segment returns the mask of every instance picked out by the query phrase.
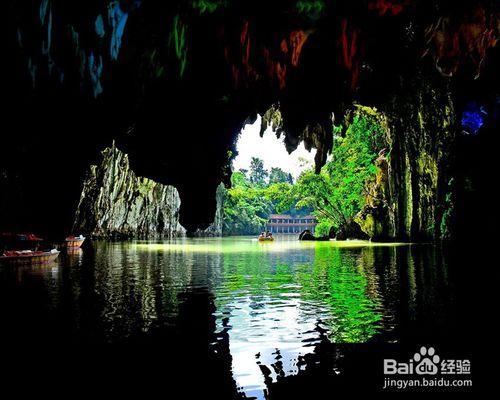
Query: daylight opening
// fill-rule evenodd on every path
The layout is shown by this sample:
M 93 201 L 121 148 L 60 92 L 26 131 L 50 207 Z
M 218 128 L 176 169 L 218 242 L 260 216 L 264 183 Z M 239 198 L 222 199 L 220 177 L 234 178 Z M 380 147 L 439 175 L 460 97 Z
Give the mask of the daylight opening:
M 262 119 L 259 114 L 256 120 L 253 124 L 247 124 L 242 130 L 237 143 L 237 155 L 233 162 L 233 171 L 250 171 L 253 157 L 262 160 L 264 169 L 270 174 L 266 178 L 273 180 L 276 174 L 283 172 L 292 176 L 295 181 L 305 169 L 311 168 L 314 164 L 315 148 L 311 151 L 306 150 L 302 141 L 294 152 L 290 154 L 286 150 L 284 142 L 284 135 L 278 138 L 269 125 L 263 136 L 259 135 Z
M 282 140 L 268 125 L 262 137 L 259 135 L 262 119 L 258 117 L 254 124 L 247 124 L 242 131 L 237 144 L 237 155 L 233 162 L 232 185 L 225 198 L 223 212 L 224 218 L 223 235 L 259 235 L 259 240 L 272 240 L 276 234 L 295 235 L 303 240 L 356 239 L 365 239 L 374 235 L 382 236 L 386 234 L 378 224 L 374 224 L 371 209 L 375 201 L 383 201 L 384 185 L 390 147 L 385 116 L 373 108 L 356 105 L 342 126 L 331 125 L 332 140 L 334 144 L 332 153 L 319 173 L 314 170 L 314 152 L 307 151 L 302 143 L 289 155 Z
M 290 193 L 296 182 L 308 171 L 313 171 L 315 151 L 308 151 L 301 142 L 297 149 L 290 154 L 286 150 L 283 135 L 279 138 L 269 125 L 261 137 L 260 135 L 262 119 L 259 115 L 254 124 L 247 124 L 242 130 L 237 143 L 237 155 L 233 162 L 232 187 L 228 192 L 224 205 L 224 221 L 223 234 L 228 235 L 253 235 L 260 234 L 259 240 L 273 240 L 272 234 L 292 234 L 297 235 L 305 231 L 314 233 L 317 222 L 316 218 L 312 213 L 313 209 L 308 206 L 296 207 L 294 202 L 279 197 Z

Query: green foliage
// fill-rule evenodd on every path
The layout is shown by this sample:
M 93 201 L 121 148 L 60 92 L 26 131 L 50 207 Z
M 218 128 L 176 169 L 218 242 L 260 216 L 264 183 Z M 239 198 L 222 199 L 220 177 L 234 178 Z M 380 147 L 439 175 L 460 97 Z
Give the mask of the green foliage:
M 231 181 L 232 187 L 237 188 L 235 187 L 244 188 L 249 188 L 251 185 L 246 176 L 246 170 L 239 170 L 241 171 L 234 172 L 231 177 Z
M 264 167 L 264 163 L 262 159 L 254 157 L 252 157 L 250 167 L 250 181 L 252 185 L 262 188 L 266 186 L 266 180 L 268 176 L 268 172 Z
M 224 207 L 224 234 L 258 234 L 264 227 L 271 212 L 281 213 L 299 210 L 312 211 L 320 221 L 316 229 L 316 235 L 328 235 L 331 226 L 337 228 L 350 222 L 365 204 L 366 195 L 365 190 L 367 183 L 375 178 L 377 171 L 375 163 L 380 151 L 387 147 L 384 136 L 385 132 L 376 112 L 361 110 L 356 111 L 343 136 L 341 127 L 333 127 L 334 143 L 332 156 L 318 175 L 312 167 L 304 171 L 295 184 L 289 174 L 279 168 L 272 168 L 269 174 L 265 169 L 263 161 L 258 158 L 252 158 L 250 172 L 243 170 L 232 173 L 232 187 L 229 191 Z
M 365 203 L 365 193 L 364 189 L 367 182 L 375 177 L 377 170 L 375 163 L 379 151 L 385 147 L 383 138 L 384 133 L 375 119 L 363 114 L 356 114 L 346 132 L 345 137 L 335 136 L 334 140 L 333 159 L 327 163 L 324 169 L 332 187 L 330 202 L 336 206 L 345 220 L 353 218 L 355 214 L 359 212 Z
M 318 220 L 318 224 L 315 229 L 315 235 L 319 237 L 322 236 L 328 236 L 330 232 L 330 229 L 332 225 L 328 219 L 323 218 Z
M 223 231 L 225 235 L 254 235 L 260 233 L 264 228 L 269 216 L 273 208 L 272 202 L 267 199 L 264 188 L 256 187 L 248 180 L 243 172 L 234 172 L 231 178 L 233 187 L 229 189 L 224 204 L 224 222 Z
M 291 174 L 284 171 L 280 168 L 274 167 L 272 167 L 270 172 L 269 175 L 269 185 L 271 185 L 277 183 L 288 183 L 293 184 L 293 178 Z
M 440 226 L 440 236 L 441 240 L 449 240 L 452 236 L 451 221 L 453 220 L 454 208 L 453 191 L 454 181 L 453 177 L 448 183 L 448 191 L 445 196 L 444 206 L 444 210 L 441 221 Z
M 278 210 L 275 198 L 278 198 L 278 194 L 288 193 L 292 187 L 291 182 L 293 181 L 290 174 L 278 168 L 272 168 L 270 174 L 265 170 L 263 161 L 258 158 L 252 158 L 251 162 L 250 171 L 242 169 L 233 173 L 231 177 L 232 188 L 229 189 L 224 203 L 224 224 L 223 231 L 225 235 L 255 235 L 259 233 L 264 229 L 270 214 Z M 295 206 L 292 200 L 286 204 L 282 200 L 281 205 L 284 212 Z M 266 180 L 269 175 L 269 181 Z
M 322 169 L 319 174 L 315 174 L 312 168 L 302 173 L 296 184 L 285 190 L 276 190 L 271 193 L 272 199 L 276 202 L 278 210 L 288 209 L 292 203 L 298 208 L 308 207 L 313 209 L 319 223 L 316 233 L 320 235 L 327 234 L 331 225 L 337 228 L 351 220 L 361 210 L 365 203 L 365 189 L 367 182 L 375 178 L 377 171 L 375 161 L 380 151 L 385 147 L 384 130 L 375 117 L 363 112 L 357 112 L 347 129 L 344 136 L 340 135 L 341 131 L 340 127 L 334 127 L 334 145 L 332 157 Z

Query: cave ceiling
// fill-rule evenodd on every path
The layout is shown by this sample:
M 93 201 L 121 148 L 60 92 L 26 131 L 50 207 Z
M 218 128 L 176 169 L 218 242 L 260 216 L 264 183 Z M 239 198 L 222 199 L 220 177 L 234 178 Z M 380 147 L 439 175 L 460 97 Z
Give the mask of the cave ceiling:
M 195 1 L 126 0 L 119 1 L 9 0 L 8 5 L 8 32 L 7 83 L 4 95 L 8 101 L 7 118 L 10 128 L 3 147 L 3 166 L 14 170 L 38 191 L 42 185 L 29 174 L 37 166 L 37 176 L 54 177 L 60 176 L 69 182 L 66 191 L 78 190 L 84 171 L 104 147 L 113 141 L 128 154 L 135 173 L 178 187 L 181 195 L 183 224 L 189 228 L 206 225 L 213 219 L 215 189 L 221 180 L 228 183 L 230 159 L 234 154 L 235 141 L 242 126 L 272 108 L 279 109 L 281 121 L 278 131 L 284 135 L 287 149 L 292 152 L 302 140 L 308 148 L 317 148 L 316 162 L 318 169 L 324 163 L 331 146 L 332 115 L 338 121 L 354 101 L 381 107 L 419 73 L 427 78 L 450 82 L 456 92 L 458 105 L 474 90 L 484 96 L 497 96 L 498 39 L 500 28 L 500 1 L 336 0 L 263 1 L 259 0 L 203 0 Z M 68 164 L 77 178 L 68 181 Z M 478 98 L 479 103 L 492 99 Z

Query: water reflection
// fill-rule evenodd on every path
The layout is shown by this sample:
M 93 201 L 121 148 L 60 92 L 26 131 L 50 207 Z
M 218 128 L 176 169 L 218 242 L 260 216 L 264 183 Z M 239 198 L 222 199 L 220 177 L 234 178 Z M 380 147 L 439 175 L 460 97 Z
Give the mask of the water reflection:
M 262 365 L 271 365 L 279 360 L 279 368 L 272 368 L 269 378 L 275 381 L 280 374 L 296 374 L 301 367 L 298 363 L 300 356 L 312 352 L 322 339 L 324 333 L 332 342 L 365 342 L 384 328 L 384 313 L 378 279 L 374 271 L 374 247 L 340 247 L 327 243 L 318 242 L 312 247 L 295 246 L 288 248 L 286 252 L 228 253 L 224 254 L 222 266 L 223 277 L 214 289 L 216 301 L 219 329 L 229 331 L 231 353 L 233 357 L 233 372 L 236 380 L 248 395 L 261 397 L 264 385 L 264 377 L 256 360 Z
M 373 340 L 396 342 L 417 332 L 434 331 L 446 326 L 446 315 L 452 301 L 452 293 L 447 281 L 446 263 L 432 247 L 418 247 L 394 244 L 377 246 L 371 243 L 300 242 L 282 239 L 274 243 L 260 244 L 249 238 L 227 238 L 223 239 L 187 239 L 165 243 L 136 242 L 132 243 L 91 242 L 83 251 L 63 256 L 53 266 L 0 269 L 1 311 L 13 336 L 20 330 L 37 328 L 53 340 L 63 340 L 78 343 L 111 343 L 147 340 L 152 337 L 161 342 L 178 341 L 188 331 L 189 340 L 207 341 L 207 346 L 222 352 L 219 342 L 228 342 L 233 379 L 247 395 L 262 398 L 266 382 L 299 372 L 303 367 L 303 356 L 314 352 L 325 339 L 335 343 L 361 343 Z M 206 311 L 212 316 L 202 317 Z

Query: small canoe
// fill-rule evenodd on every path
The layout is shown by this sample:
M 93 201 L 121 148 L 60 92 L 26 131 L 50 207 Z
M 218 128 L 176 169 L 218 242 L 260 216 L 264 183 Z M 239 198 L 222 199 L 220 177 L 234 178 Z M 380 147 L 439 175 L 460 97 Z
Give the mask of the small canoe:
M 274 238 L 272 237 L 259 237 L 258 240 L 260 242 L 273 242 L 274 240 Z
M 85 237 L 81 235 L 79 236 L 70 236 L 66 238 L 62 246 L 68 249 L 75 249 L 80 248 L 83 243 L 85 239 Z
M 29 250 L 13 251 L 5 251 L 0 257 L 0 264 L 21 265 L 44 264 L 49 263 L 53 261 L 59 256 L 60 252 L 54 249 L 50 251 L 33 251 Z

